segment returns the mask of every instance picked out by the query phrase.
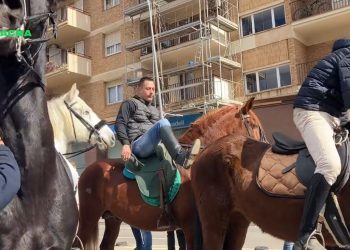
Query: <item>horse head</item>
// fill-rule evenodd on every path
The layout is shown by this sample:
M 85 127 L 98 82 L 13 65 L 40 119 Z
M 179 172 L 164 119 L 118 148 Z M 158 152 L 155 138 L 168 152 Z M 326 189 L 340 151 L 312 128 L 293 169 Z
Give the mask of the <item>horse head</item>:
M 257 140 L 261 140 L 266 141 L 266 138 L 259 120 L 255 113 L 252 110 L 254 98 L 250 98 L 244 105 L 235 105 L 224 107 L 208 113 L 193 123 L 192 123 L 190 127 L 178 140 L 182 143 L 191 143 L 195 139 L 200 138 L 203 144 L 208 144 L 224 136 L 231 134 L 238 134 L 252 137 Z
M 109 127 L 104 120 L 101 120 L 97 115 L 79 96 L 79 91 L 76 86 L 76 84 L 74 84 L 69 92 L 58 98 L 54 99 L 48 103 L 50 119 L 54 129 L 55 141 L 57 143 L 56 136 L 59 140 L 63 134 L 66 139 L 63 143 L 67 144 L 72 141 L 87 142 L 93 145 L 97 144 L 100 149 L 104 150 L 108 147 L 113 147 L 115 144 L 115 139 L 114 132 Z M 64 154 L 66 150 L 61 149 L 66 145 L 62 145 L 58 150 Z M 61 115 L 65 116 L 63 118 L 58 116 Z M 61 123 L 65 120 L 65 124 Z

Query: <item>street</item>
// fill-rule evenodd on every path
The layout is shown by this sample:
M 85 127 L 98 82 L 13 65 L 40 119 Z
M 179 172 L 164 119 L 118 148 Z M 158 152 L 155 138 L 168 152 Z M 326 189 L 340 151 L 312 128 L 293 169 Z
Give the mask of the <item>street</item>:
M 260 246 L 268 247 L 268 249 L 273 250 L 281 250 L 283 246 L 283 241 L 275 238 L 269 235 L 264 233 L 255 225 L 251 224 L 248 230 L 248 234 L 244 245 L 243 250 L 253 250 L 255 247 Z M 117 240 L 117 245 L 114 250 L 131 250 L 135 248 L 135 242 L 129 225 L 123 223 L 121 227 L 119 236 Z M 153 242 L 152 250 L 167 250 L 167 245 L 166 232 L 152 232 Z M 101 220 L 99 224 L 99 234 L 100 232 L 99 239 L 101 240 L 103 235 L 104 221 Z

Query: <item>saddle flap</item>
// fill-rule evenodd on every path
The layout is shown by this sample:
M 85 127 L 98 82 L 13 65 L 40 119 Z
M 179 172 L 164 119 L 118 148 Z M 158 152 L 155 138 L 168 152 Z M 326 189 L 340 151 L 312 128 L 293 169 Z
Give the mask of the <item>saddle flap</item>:
M 160 184 L 159 171 L 163 171 L 164 175 L 165 183 L 165 191 L 167 195 L 166 202 L 171 201 L 176 195 L 179 189 L 181 182 L 181 176 L 178 171 L 170 155 L 163 144 L 159 144 L 156 149 L 156 154 L 154 154 L 150 157 L 146 158 L 141 158 L 137 159 L 135 156 L 136 161 L 129 161 L 125 164 L 125 168 L 133 173 L 134 175 L 143 199 L 146 203 L 155 206 L 159 206 L 160 202 Z

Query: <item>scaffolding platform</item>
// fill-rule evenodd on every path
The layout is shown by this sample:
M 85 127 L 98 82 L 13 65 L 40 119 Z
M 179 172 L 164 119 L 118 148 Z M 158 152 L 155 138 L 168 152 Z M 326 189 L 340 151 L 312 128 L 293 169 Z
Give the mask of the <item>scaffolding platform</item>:
M 141 14 L 144 12 L 148 11 L 148 4 L 146 0 L 145 2 L 143 2 L 134 6 L 128 7 L 130 8 L 125 9 L 124 13 L 126 16 L 130 16 L 131 17 L 136 15 Z
M 236 69 L 241 68 L 241 64 L 237 62 L 227 58 L 220 56 L 216 56 L 208 58 L 208 62 L 214 63 L 216 64 L 220 64 L 226 67 L 231 69 L 234 68 Z
M 238 30 L 238 24 L 222 16 L 219 15 L 215 17 L 208 20 L 211 24 L 227 32 L 232 32 L 236 30 Z
M 194 29 L 194 27 L 200 24 L 200 21 L 195 21 L 179 27 L 162 32 L 154 36 L 157 38 L 161 41 L 171 36 L 176 36 L 177 33 L 179 33 L 187 31 L 191 29 Z M 144 38 L 130 44 L 126 46 L 126 49 L 129 51 L 134 51 L 138 49 L 141 49 L 142 47 L 151 46 L 152 40 L 151 36 Z

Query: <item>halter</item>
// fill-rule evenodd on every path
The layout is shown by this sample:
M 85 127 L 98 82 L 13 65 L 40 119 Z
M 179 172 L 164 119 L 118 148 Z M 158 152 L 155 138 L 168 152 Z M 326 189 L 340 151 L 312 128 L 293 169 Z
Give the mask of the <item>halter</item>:
M 241 119 L 247 131 L 248 135 L 248 136 L 253 137 L 253 128 L 251 127 L 249 119 L 250 117 L 249 113 L 244 114 L 241 109 L 240 112 Z M 260 137 L 260 141 L 265 143 L 269 143 L 265 134 L 265 133 L 261 127 L 262 126 L 258 126 L 259 130 Z
M 107 146 L 107 144 L 100 134 L 100 130 L 103 126 L 107 124 L 105 120 L 102 120 L 98 122 L 95 126 L 92 125 L 78 113 L 72 108 L 76 102 L 75 102 L 70 105 L 65 101 L 64 102 L 67 108 L 70 112 L 70 115 L 73 128 L 74 134 L 75 139 L 77 140 L 76 131 L 74 123 L 73 115 L 85 126 L 90 133 L 89 136 L 88 142 L 90 143 L 92 135 L 94 134 L 98 136 L 97 137 L 98 141 L 105 143 Z M 92 149 L 94 147 L 93 145 Z M 91 149 L 90 147 L 89 151 Z M 71 153 L 70 153 L 68 154 L 73 154 Z
M 47 38 L 30 39 L 19 36 L 17 39 L 16 46 L 16 57 L 18 61 L 24 64 L 28 69 L 19 79 L 9 91 L 6 98 L 4 98 L 0 104 L 0 121 L 2 121 L 11 109 L 20 99 L 34 88 L 39 87 L 44 91 L 45 87 L 39 75 L 34 69 L 34 64 L 37 58 L 36 58 L 42 47 L 43 43 L 49 40 L 51 38 L 45 39 Z M 56 37 L 57 30 L 56 25 L 54 20 L 55 14 L 51 9 L 48 13 L 36 14 L 28 17 L 28 12 L 30 12 L 30 0 L 24 0 L 24 15 L 22 23 L 18 30 L 22 30 L 24 32 L 31 22 L 40 23 L 49 19 L 53 25 L 53 29 L 54 37 Z M 30 48 L 32 43 L 41 43 L 39 47 L 35 53 L 31 54 Z M 47 22 L 43 31 L 42 36 L 46 36 L 47 26 Z M 29 45 L 25 47 L 24 45 Z M 28 79 L 32 79 L 31 81 Z

